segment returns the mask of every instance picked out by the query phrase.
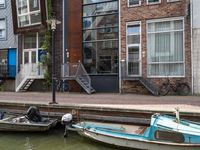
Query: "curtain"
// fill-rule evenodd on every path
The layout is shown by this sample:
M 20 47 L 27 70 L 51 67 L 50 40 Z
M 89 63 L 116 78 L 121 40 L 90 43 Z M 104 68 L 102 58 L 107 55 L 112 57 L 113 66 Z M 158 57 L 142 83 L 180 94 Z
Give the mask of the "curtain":
M 179 76 L 183 75 L 184 71 L 183 52 L 183 21 L 181 20 L 177 20 L 175 21 L 169 21 L 161 22 L 149 23 L 148 26 L 148 64 L 149 62 L 148 74 L 151 76 Z

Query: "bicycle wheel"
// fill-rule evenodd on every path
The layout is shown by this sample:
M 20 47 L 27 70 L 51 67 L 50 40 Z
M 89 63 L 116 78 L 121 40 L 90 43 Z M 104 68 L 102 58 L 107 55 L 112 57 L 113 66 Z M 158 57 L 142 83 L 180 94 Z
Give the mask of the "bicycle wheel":
M 159 89 L 159 95 L 160 95 L 164 96 L 168 94 L 170 89 L 170 85 L 168 84 L 163 84 Z
M 189 94 L 190 92 L 190 87 L 185 83 L 181 83 L 177 86 L 177 90 L 176 90 L 179 95 L 183 95 L 184 96 Z

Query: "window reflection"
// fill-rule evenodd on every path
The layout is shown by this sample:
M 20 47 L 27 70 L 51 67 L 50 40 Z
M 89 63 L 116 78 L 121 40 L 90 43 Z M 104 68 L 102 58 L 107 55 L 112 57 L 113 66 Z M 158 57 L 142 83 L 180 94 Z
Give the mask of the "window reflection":
M 84 4 L 90 4 L 88 5 L 83 5 L 83 46 L 84 50 L 83 54 L 84 60 L 83 58 L 84 65 L 88 73 L 93 74 L 103 74 L 118 73 L 118 2 L 117 0 L 106 2 L 109 0 L 84 0 Z
M 83 7 L 83 14 L 84 18 L 85 16 L 89 16 L 100 15 L 110 13 L 114 13 L 118 11 L 118 5 L 117 1 L 115 1 L 113 2 L 102 3 L 91 5 L 87 5 Z

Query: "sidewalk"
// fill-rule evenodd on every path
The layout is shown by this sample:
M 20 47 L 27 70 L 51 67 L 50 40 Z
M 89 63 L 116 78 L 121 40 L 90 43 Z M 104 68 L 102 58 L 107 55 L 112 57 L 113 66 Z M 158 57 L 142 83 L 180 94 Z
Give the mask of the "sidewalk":
M 148 111 L 174 111 L 174 107 L 179 107 L 181 112 L 185 112 L 200 113 L 200 96 L 162 96 L 158 97 L 149 95 L 124 94 L 114 93 L 98 93 L 89 95 L 82 93 L 56 93 L 56 100 L 59 106 L 69 105 L 69 106 L 73 105 L 83 107 L 91 107 L 106 108 L 129 109 Z M 18 93 L 12 92 L 0 92 L 0 102 L 13 103 L 20 103 L 27 104 L 25 103 L 38 104 L 48 104 L 52 101 L 52 96 L 51 92 L 22 92 Z

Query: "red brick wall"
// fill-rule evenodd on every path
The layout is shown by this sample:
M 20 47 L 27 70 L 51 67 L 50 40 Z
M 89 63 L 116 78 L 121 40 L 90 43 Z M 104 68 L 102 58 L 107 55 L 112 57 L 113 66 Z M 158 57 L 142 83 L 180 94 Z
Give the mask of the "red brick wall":
M 128 0 L 121 0 L 121 59 L 122 59 L 126 60 L 126 23 L 129 22 L 137 21 L 141 21 L 141 25 L 142 33 L 141 32 L 142 40 L 142 76 L 147 79 L 147 47 L 146 22 L 147 20 L 156 19 L 168 18 L 175 17 L 184 17 L 185 23 L 185 73 L 185 77 L 180 80 L 185 81 L 191 86 L 191 45 L 190 24 L 190 20 L 188 8 L 189 4 L 189 0 L 182 0 L 178 2 L 172 2 L 170 3 L 166 1 L 168 0 L 160 0 L 163 1 L 159 4 L 152 5 L 148 5 L 146 4 L 146 0 L 142 0 L 142 2 L 141 6 L 131 7 L 127 7 L 128 5 L 127 4 Z M 130 87 L 134 86 L 133 81 L 125 81 L 127 82 L 122 82 L 122 91 L 126 92 Z M 165 80 L 165 78 L 151 78 L 152 82 L 153 82 L 158 85 L 162 84 L 163 80 Z M 132 92 L 136 92 L 137 94 L 137 91 L 133 88 Z M 175 81 L 178 78 L 174 78 Z M 146 91 L 143 92 L 146 93 Z

